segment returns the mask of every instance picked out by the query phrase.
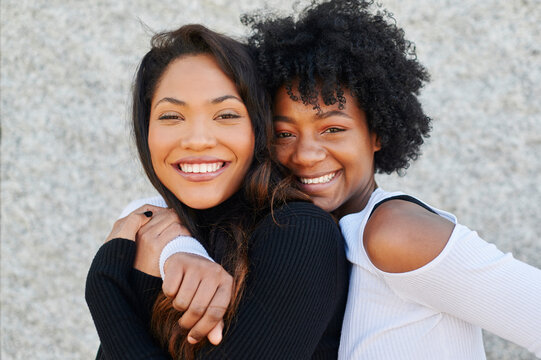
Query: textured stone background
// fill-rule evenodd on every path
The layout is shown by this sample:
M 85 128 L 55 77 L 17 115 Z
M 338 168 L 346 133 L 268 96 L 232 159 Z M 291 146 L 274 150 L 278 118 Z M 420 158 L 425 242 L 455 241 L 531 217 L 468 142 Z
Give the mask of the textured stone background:
M 263 6 L 263 0 L 155 1 L 1 0 L 1 118 L 2 122 L 1 165 L 1 359 L 91 359 L 97 349 L 98 339 L 84 300 L 85 275 L 93 256 L 110 229 L 113 221 L 130 199 L 153 194 L 140 169 L 129 140 L 129 88 L 137 63 L 147 49 L 151 30 L 170 29 L 189 22 L 201 22 L 228 34 L 243 35 L 238 14 Z M 393 12 L 409 38 L 416 42 L 419 57 L 432 73 L 432 82 L 423 92 L 423 104 L 435 120 L 433 134 L 424 148 L 424 156 L 410 168 L 405 178 L 381 176 L 378 181 L 385 188 L 406 190 L 439 207 L 456 213 L 462 222 L 478 230 L 482 236 L 522 260 L 541 268 L 541 206 L 541 68 L 541 4 L 539 0 L 385 0 L 386 7 Z M 533 359 L 532 355 L 512 344 L 486 334 L 488 359 Z M 284 9 L 290 8 L 287 1 L 276 1 Z

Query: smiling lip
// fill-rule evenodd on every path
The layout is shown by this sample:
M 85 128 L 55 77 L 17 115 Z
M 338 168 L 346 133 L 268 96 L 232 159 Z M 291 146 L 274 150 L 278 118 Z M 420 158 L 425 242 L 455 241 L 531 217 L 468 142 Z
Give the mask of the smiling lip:
M 298 178 L 299 184 L 302 190 L 308 193 L 312 193 L 326 188 L 333 183 L 336 178 L 340 175 L 340 171 L 334 171 L 330 172 L 317 176 L 297 176 Z
M 214 157 L 185 157 L 171 164 L 176 171 L 188 181 L 197 182 L 210 181 L 221 175 L 226 169 L 229 166 L 230 162 Z

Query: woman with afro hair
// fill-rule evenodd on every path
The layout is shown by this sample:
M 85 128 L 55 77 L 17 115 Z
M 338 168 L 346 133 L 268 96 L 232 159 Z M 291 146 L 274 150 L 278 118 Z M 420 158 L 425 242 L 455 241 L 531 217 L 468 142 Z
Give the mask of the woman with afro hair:
M 377 187 L 374 173 L 402 172 L 419 154 L 419 149 L 430 129 L 430 120 L 424 113 L 418 99 L 419 90 L 428 79 L 428 73 L 416 59 L 414 46 L 404 38 L 404 33 L 384 11 L 371 12 L 372 2 L 335 0 L 313 5 L 302 12 L 298 19 L 245 17 L 244 21 L 254 29 L 249 42 L 255 50 L 256 60 L 274 103 L 275 150 L 278 161 L 294 173 L 302 190 L 311 196 L 314 203 L 337 217 L 346 242 L 347 257 L 352 264 L 348 299 L 342 331 L 339 357 L 345 359 L 485 359 L 481 328 L 485 329 L 525 347 L 541 357 L 541 271 L 517 260 L 481 239 L 477 233 L 458 223 L 455 216 L 400 192 L 389 192 Z
M 458 222 L 453 214 L 440 210 L 402 192 L 389 192 L 377 187 L 375 173 L 402 173 L 419 154 L 421 146 L 430 129 L 430 118 L 425 115 L 418 99 L 419 91 L 428 79 L 427 71 L 416 59 L 414 47 L 404 37 L 404 33 L 384 10 L 373 11 L 373 2 L 334 0 L 308 6 L 296 18 L 261 15 L 244 16 L 243 21 L 254 30 L 249 41 L 267 89 L 273 100 L 275 136 L 274 152 L 278 161 L 292 172 L 300 189 L 309 195 L 314 203 L 337 218 L 345 240 L 347 257 L 351 263 L 350 284 L 340 343 L 339 359 L 485 359 L 481 328 L 514 342 L 541 357 L 541 271 L 504 253 Z M 168 258 L 170 270 L 183 262 L 186 254 L 178 253 Z

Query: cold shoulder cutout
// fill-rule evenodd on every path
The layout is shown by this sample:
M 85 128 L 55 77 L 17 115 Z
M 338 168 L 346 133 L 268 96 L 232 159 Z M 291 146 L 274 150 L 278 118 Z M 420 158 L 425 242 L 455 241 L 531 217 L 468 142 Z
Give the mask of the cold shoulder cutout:
M 368 220 L 364 234 L 363 241 L 366 252 L 373 264 L 380 270 L 391 273 L 401 273 L 415 270 L 427 264 L 439 255 L 447 243 L 455 225 L 448 220 L 430 211 L 415 203 L 398 199 L 394 199 L 385 202 L 376 208 Z

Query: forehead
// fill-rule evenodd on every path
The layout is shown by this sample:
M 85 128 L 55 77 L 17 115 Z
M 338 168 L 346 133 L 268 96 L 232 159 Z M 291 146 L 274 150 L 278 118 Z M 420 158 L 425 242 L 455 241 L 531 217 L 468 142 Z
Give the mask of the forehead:
M 185 98 L 195 98 L 203 96 L 211 98 L 228 94 L 239 95 L 234 82 L 224 73 L 213 56 L 205 54 L 199 54 L 197 55 L 190 55 L 181 57 L 173 61 L 169 64 L 161 77 L 159 82 L 153 95 L 153 101 L 164 96 L 176 95 Z
M 364 112 L 358 105 L 357 101 L 349 92 L 349 90 L 344 91 L 345 102 L 342 107 L 338 102 L 326 106 L 323 99 L 319 94 L 318 104 L 320 109 L 314 108 L 313 104 L 304 104 L 301 100 L 292 100 L 285 87 L 281 87 L 276 93 L 274 98 L 273 109 L 274 117 L 275 121 L 279 121 L 296 122 L 306 120 L 313 121 L 330 117 L 337 117 L 366 120 Z M 293 95 L 300 99 L 300 97 L 297 90 L 293 90 Z

